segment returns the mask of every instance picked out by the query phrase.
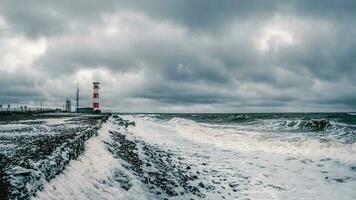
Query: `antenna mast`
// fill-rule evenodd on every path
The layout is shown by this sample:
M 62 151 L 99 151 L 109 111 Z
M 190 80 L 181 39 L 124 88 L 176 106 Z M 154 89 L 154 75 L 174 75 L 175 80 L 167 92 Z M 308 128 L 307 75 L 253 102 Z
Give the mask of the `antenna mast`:
M 78 81 L 77 83 L 77 87 L 76 100 L 76 112 L 78 112 L 79 104 L 79 92 Z

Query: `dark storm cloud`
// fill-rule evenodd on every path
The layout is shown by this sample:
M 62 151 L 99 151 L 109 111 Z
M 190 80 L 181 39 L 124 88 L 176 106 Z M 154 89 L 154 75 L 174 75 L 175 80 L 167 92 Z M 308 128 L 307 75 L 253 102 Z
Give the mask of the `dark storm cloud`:
M 278 1 L 241 1 L 227 0 L 223 3 L 213 0 L 202 1 L 200 0 L 174 0 L 170 1 L 158 0 L 147 1 L 141 0 L 127 0 L 117 1 L 111 0 L 99 1 L 91 0 L 87 1 L 83 0 L 75 1 L 66 0 L 62 1 L 50 1 L 42 0 L 36 1 L 24 0 L 2 0 L 0 10 L 9 22 L 14 25 L 15 30 L 25 32 L 28 36 L 35 37 L 43 35 L 57 34 L 69 28 L 70 21 L 79 21 L 85 24 L 96 22 L 102 13 L 112 13 L 116 11 L 129 10 L 134 10 L 140 12 L 144 12 L 148 15 L 161 19 L 169 19 L 175 22 L 180 23 L 194 29 L 197 28 L 205 28 L 210 29 L 225 23 L 237 16 L 245 18 L 249 16 L 262 15 L 268 15 L 278 7 Z
M 11 25 L 13 30 L 17 32 L 22 32 L 31 37 L 37 37 L 63 33 L 69 29 L 72 21 L 81 23 L 85 26 L 97 20 L 100 16 L 100 14 L 114 10 L 113 3 L 114 1 L 105 0 L 101 1 L 87 0 L 89 1 L 71 1 L 67 0 L 61 1 L 52 1 L 40 0 L 36 1 L 26 0 L 1 0 L 0 13 Z
M 329 0 L 315 0 L 312 2 L 310 2 L 306 0 L 298 1 L 300 0 L 294 0 L 292 5 L 295 7 L 295 11 L 301 14 L 302 15 L 308 15 L 316 17 L 327 18 L 330 20 L 336 20 L 342 18 L 345 20 L 348 20 L 353 21 L 353 17 L 355 16 L 356 2 L 351 0 L 341 0 L 337 1 Z
M 278 8 L 278 1 L 274 0 L 269 1 L 257 0 L 247 1 L 225 0 L 224 2 L 212 0 L 177 0 L 169 1 L 155 0 L 151 1 L 137 0 L 132 1 L 128 0 L 125 0 L 123 4 L 129 8 L 141 11 L 143 10 L 151 16 L 161 19 L 169 19 L 177 23 L 180 23 L 193 29 L 217 29 L 222 25 L 230 22 L 236 18 L 241 18 L 245 19 L 251 17 L 268 15 L 276 9 Z
M 302 1 L 298 0 L 285 1 L 279 0 L 226 0 L 222 1 L 210 0 L 166 0 L 75 1 L 8 1 L 0 0 L 0 52 L 2 56 L 0 60 L 1 84 L 8 87 L 1 89 L 1 102 L 14 102 L 17 96 L 26 99 L 32 99 L 35 93 L 49 101 L 60 102 L 64 99 L 72 96 L 77 80 L 81 84 L 83 99 L 90 99 L 90 81 L 97 80 L 103 83 L 102 104 L 123 111 L 213 111 L 247 111 L 300 110 L 356 110 L 356 68 L 356 3 L 352 0 L 333 1 L 329 0 Z
M 0 100 L 0 104 L 12 103 L 17 102 L 18 102 L 20 98 L 21 100 L 26 101 L 33 99 L 34 99 L 35 93 L 31 88 L 35 88 L 36 84 L 33 80 L 33 79 L 28 76 L 27 75 L 20 72 L 16 75 L 16 79 L 8 73 L 4 72 L 0 70 L 1 74 L 0 85 L 4 86 L 0 88 L 0 92 L 1 96 Z

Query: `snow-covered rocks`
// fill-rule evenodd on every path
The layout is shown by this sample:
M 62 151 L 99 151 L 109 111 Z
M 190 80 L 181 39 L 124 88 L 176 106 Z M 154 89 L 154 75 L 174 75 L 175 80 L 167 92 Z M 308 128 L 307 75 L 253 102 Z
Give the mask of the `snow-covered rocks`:
M 2 125 L 0 125 L 0 144 L 11 142 L 16 145 L 15 149 L 5 151 L 8 155 L 2 155 L 4 161 L 0 167 L 3 174 L 1 185 L 2 190 L 1 194 L 8 195 L 4 198 L 15 199 L 28 199 L 35 194 L 36 191 L 42 189 L 44 183 L 49 181 L 62 171 L 71 160 L 77 158 L 85 149 L 85 141 L 96 134 L 101 125 L 107 118 L 107 116 L 84 116 L 78 115 L 74 116 L 67 116 L 65 117 L 59 116 L 57 121 L 55 117 L 51 116 L 51 123 L 47 123 L 47 118 L 37 119 L 45 122 L 30 124 L 26 119 L 27 129 L 18 128 L 17 124 L 21 123 L 21 121 L 16 121 L 6 124 L 6 130 L 2 130 Z M 62 122 L 57 124 L 53 123 L 55 121 Z M 14 124 L 13 129 L 11 129 L 11 124 Z

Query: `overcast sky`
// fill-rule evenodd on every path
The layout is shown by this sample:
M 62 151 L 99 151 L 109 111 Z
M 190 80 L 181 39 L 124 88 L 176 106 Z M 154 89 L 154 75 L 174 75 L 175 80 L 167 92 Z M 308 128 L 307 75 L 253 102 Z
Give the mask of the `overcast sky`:
M 356 0 L 350 0 L 218 0 L 104 0 L 100 1 L 88 0 L 64 0 L 58 1 L 32 0 L 0 0 L 0 104 L 12 104 L 17 102 L 24 104 L 42 100 L 49 106 L 61 106 L 67 97 L 75 102 L 76 83 L 78 82 L 81 92 L 81 106 L 90 106 L 92 101 L 92 81 L 101 82 L 100 99 L 102 108 L 125 112 L 262 112 L 285 111 L 356 111 Z

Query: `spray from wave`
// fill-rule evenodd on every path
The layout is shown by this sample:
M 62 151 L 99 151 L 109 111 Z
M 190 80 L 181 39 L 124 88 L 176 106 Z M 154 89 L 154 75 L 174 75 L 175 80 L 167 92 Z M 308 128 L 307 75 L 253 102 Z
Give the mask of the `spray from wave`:
M 236 149 L 244 151 L 261 151 L 275 153 L 283 153 L 298 154 L 312 156 L 321 156 L 347 160 L 356 158 L 356 147 L 355 143 L 343 143 L 337 140 L 327 139 L 329 137 L 325 137 L 322 140 L 309 132 L 305 133 L 285 132 L 274 132 L 274 133 L 260 131 L 265 129 L 276 130 L 292 130 L 306 131 L 304 130 L 320 132 L 321 131 L 331 130 L 336 127 L 328 121 L 323 119 L 319 120 L 277 121 L 270 121 L 263 123 L 260 122 L 260 126 L 252 126 L 250 130 L 243 126 L 243 128 L 235 126 L 212 126 L 208 124 L 198 123 L 191 120 L 176 117 L 169 120 L 169 123 L 177 128 L 179 134 L 185 138 L 199 142 L 212 144 L 223 148 Z
M 71 162 L 63 173 L 47 184 L 42 192 L 37 194 L 37 199 L 198 199 L 339 199 L 354 199 L 355 167 L 355 143 L 350 141 L 355 136 L 340 134 L 342 129 L 354 134 L 353 118 L 336 119 L 332 115 L 292 117 L 276 115 L 244 115 L 174 114 L 137 115 L 113 116 L 101 129 L 98 136 L 89 140 L 86 145 L 86 151 L 76 160 Z

